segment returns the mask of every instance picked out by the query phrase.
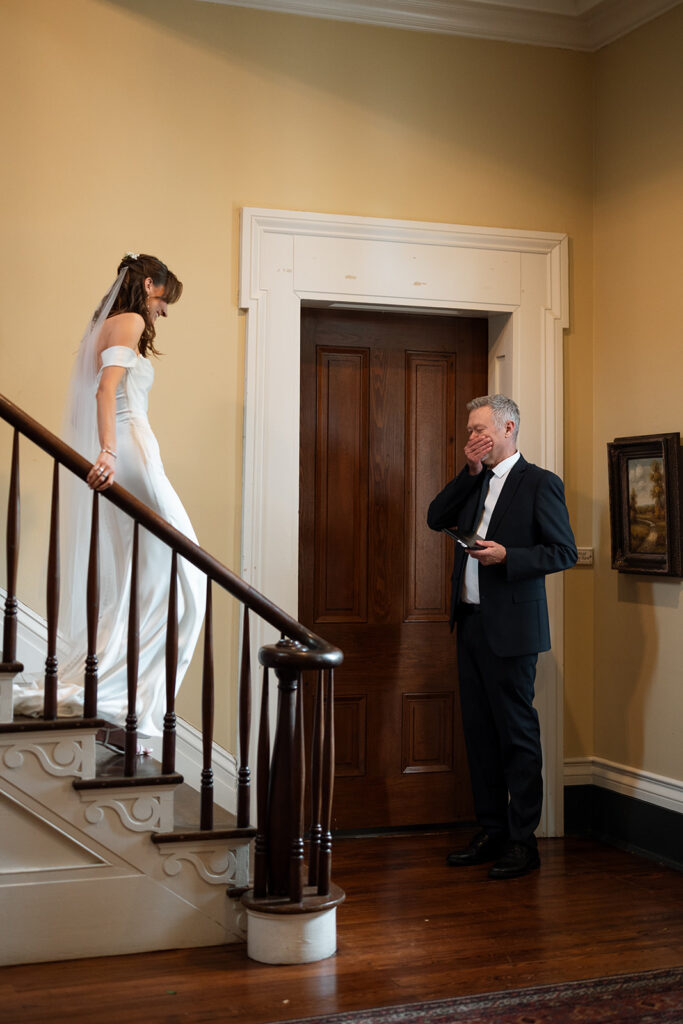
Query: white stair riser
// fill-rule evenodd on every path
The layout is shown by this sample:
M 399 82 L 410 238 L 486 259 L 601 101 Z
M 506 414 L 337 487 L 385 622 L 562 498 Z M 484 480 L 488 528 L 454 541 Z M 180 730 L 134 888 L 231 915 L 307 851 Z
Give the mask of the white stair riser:
M 10 723 L 13 719 L 13 676 L 6 673 L 0 673 L 0 723 Z
M 0 964 L 16 964 L 219 944 L 242 939 L 235 919 L 230 928 L 197 911 L 183 899 L 141 874 L 131 874 L 127 876 L 56 880 L 33 884 L 6 884 L 0 890 L 3 921 L 3 936 L 0 940 Z

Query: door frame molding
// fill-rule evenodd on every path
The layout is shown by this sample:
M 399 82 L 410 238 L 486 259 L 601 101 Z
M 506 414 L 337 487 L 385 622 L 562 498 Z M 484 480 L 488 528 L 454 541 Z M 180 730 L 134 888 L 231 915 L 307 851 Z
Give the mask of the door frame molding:
M 241 209 L 239 307 L 247 312 L 246 328 L 241 572 L 246 581 L 296 617 L 298 601 L 299 402 L 301 304 L 312 303 L 485 316 L 489 319 L 489 388 L 512 396 L 522 407 L 521 445 L 528 460 L 563 475 L 563 332 L 568 326 L 568 236 L 564 234 L 251 208 Z M 563 834 L 563 681 L 564 641 L 562 576 L 547 577 L 553 650 L 539 657 L 536 688 L 544 755 L 544 811 L 539 835 Z M 252 640 L 257 647 L 276 638 L 272 629 L 260 621 L 254 624 Z

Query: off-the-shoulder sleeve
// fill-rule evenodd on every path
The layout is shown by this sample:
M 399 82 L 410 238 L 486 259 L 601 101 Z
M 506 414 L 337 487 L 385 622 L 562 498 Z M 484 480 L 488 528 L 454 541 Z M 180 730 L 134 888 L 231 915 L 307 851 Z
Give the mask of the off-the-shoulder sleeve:
M 125 346 L 111 346 L 103 350 L 101 354 L 102 368 L 109 366 L 116 366 L 130 368 L 135 365 L 138 358 L 135 351 Z

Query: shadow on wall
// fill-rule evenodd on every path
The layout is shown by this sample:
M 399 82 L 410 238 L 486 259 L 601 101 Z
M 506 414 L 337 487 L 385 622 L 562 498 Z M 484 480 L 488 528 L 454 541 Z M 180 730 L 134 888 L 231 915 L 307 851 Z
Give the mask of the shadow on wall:
M 631 603 L 654 608 L 679 608 L 681 601 L 681 590 L 682 584 L 679 579 L 671 579 L 659 578 L 652 580 L 646 577 L 640 577 L 618 573 L 618 603 Z
M 645 757 L 645 724 L 647 719 L 649 695 L 660 669 L 663 654 L 662 649 L 661 624 L 657 613 L 659 609 L 679 607 L 681 584 L 676 580 L 632 576 L 617 572 L 616 591 L 617 609 L 615 619 L 619 624 L 619 632 L 613 632 L 609 652 L 613 669 L 611 686 L 612 706 L 609 712 L 612 722 L 610 730 L 615 736 L 615 719 L 620 718 L 630 762 L 636 765 L 642 764 Z M 600 645 L 599 635 L 595 644 Z M 608 720 L 603 715 L 603 723 Z

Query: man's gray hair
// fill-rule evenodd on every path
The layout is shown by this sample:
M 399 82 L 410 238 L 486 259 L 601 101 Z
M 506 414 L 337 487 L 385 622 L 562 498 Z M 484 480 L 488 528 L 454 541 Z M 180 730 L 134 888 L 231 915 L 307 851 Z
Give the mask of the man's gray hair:
M 520 423 L 520 413 L 518 405 L 513 400 L 502 394 L 495 394 L 476 397 L 466 404 L 467 412 L 487 406 L 491 408 L 496 426 L 502 429 L 507 421 L 513 421 L 514 425 L 513 441 L 517 440 Z

